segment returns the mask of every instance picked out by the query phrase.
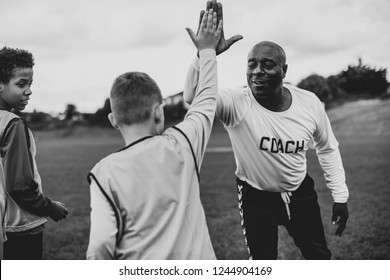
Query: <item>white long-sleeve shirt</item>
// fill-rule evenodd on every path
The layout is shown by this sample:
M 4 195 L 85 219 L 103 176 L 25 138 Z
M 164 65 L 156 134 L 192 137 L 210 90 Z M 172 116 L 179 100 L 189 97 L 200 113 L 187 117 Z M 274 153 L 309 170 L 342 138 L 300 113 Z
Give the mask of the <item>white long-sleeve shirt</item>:
M 342 203 L 347 201 L 349 195 L 345 180 L 345 175 L 337 141 L 332 131 L 330 123 L 322 104 L 315 94 L 288 84 L 283 86 L 288 89 L 292 97 L 292 104 L 288 110 L 281 112 L 273 112 L 260 105 L 256 100 L 248 87 L 243 87 L 235 89 L 220 89 L 217 100 L 217 109 L 216 114 L 227 130 L 231 141 L 237 167 L 236 176 L 240 179 L 247 182 L 257 189 L 275 192 L 288 192 L 296 190 L 303 180 L 307 172 L 306 159 L 306 152 L 309 142 L 313 141 L 321 167 L 324 173 L 327 186 L 330 190 L 334 201 Z M 184 96 L 186 100 L 190 100 L 198 86 L 199 76 L 199 62 L 197 58 L 188 71 L 186 83 L 184 87 Z
M 217 84 L 217 66 L 215 50 L 201 50 L 200 55 L 200 72 L 199 85 L 194 102 L 187 112 L 185 119 L 174 128 L 167 129 L 162 135 L 143 138 L 108 156 L 97 163 L 90 173 L 91 205 L 91 226 L 89 243 L 87 254 L 87 259 L 216 259 L 210 238 L 203 208 L 200 199 L 199 180 L 198 176 L 203 157 L 211 132 L 216 106 Z

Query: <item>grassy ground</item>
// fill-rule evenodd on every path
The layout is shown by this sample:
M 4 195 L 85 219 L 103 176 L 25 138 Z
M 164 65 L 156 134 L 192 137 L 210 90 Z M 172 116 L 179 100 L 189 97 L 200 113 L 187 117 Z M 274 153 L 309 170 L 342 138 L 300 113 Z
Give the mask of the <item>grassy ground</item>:
M 358 101 L 330 110 L 328 114 L 332 122 L 333 129 L 339 141 L 350 192 L 349 208 L 350 216 L 344 235 L 340 238 L 333 235 L 334 230 L 330 225 L 332 203 L 329 191 L 326 189 L 322 173 L 315 155 L 311 150 L 308 154 L 308 166 L 309 172 L 315 180 L 323 217 L 325 230 L 329 246 L 333 253 L 334 259 L 390 259 L 390 185 L 390 148 L 389 144 L 390 128 L 390 101 L 375 101 Z M 45 230 L 44 259 L 84 259 L 87 246 L 89 230 L 89 192 L 86 176 L 88 172 L 100 158 L 120 148 L 123 144 L 117 132 L 112 130 L 88 129 L 77 129 L 72 133 L 61 131 L 36 133 L 38 152 L 37 161 L 44 185 L 44 191 L 48 196 L 66 203 L 70 212 L 67 220 L 57 223 L 50 221 Z M 219 259 L 247 259 L 247 254 L 240 225 L 240 221 L 237 208 L 235 178 L 234 174 L 235 166 L 233 154 L 229 149 L 216 150 L 215 147 L 230 147 L 229 139 L 221 126 L 216 125 L 202 166 L 201 177 L 201 196 L 204 206 L 214 248 Z M 302 259 L 301 255 L 282 226 L 279 235 L 279 259 Z

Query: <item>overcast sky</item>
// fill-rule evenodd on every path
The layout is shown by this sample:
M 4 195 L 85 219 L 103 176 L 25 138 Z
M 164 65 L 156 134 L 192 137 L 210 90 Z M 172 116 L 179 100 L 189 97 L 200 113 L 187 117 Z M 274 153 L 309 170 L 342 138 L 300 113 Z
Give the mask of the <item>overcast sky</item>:
M 63 112 L 67 104 L 73 103 L 80 112 L 94 112 L 104 104 L 113 81 L 118 75 L 128 71 L 140 71 L 148 73 L 159 85 L 164 96 L 172 95 L 182 90 L 187 70 L 196 52 L 184 27 L 189 27 L 196 31 L 199 11 L 205 8 L 204 0 L 67 0 L 0 0 L 0 47 L 6 46 L 26 49 L 32 52 L 35 58 L 33 94 L 26 111 Z M 352 64 L 356 64 L 360 56 L 364 63 L 372 67 L 390 69 L 390 0 L 274 0 L 224 0 L 224 28 L 226 38 L 239 33 L 245 37 L 228 51 L 218 57 L 219 67 L 219 86 L 230 87 L 246 84 L 246 57 L 251 47 L 259 41 L 268 40 L 278 43 L 285 49 L 289 66 L 285 81 L 295 84 L 314 72 L 325 77 L 338 73 Z

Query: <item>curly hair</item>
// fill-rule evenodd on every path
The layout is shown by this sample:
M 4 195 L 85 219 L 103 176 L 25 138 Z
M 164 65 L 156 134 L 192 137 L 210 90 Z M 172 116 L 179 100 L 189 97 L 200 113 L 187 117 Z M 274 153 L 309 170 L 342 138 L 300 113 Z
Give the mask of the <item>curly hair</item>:
M 19 68 L 32 68 L 34 65 L 34 60 L 33 55 L 29 52 L 25 50 L 21 49 L 16 49 L 7 47 L 3 47 L 0 51 L 0 82 L 5 83 L 3 84 L 8 84 L 14 74 L 14 71 Z

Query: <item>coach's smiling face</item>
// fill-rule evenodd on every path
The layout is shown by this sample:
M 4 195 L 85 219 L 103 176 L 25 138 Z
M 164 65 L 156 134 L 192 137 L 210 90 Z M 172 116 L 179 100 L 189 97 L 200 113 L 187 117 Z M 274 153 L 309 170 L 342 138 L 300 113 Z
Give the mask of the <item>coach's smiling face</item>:
M 287 64 L 285 64 L 286 59 L 283 50 L 274 45 L 270 42 L 261 42 L 253 47 L 248 55 L 247 72 L 247 83 L 257 101 L 259 101 L 272 98 L 275 93 L 282 89 L 282 83 L 287 71 Z

